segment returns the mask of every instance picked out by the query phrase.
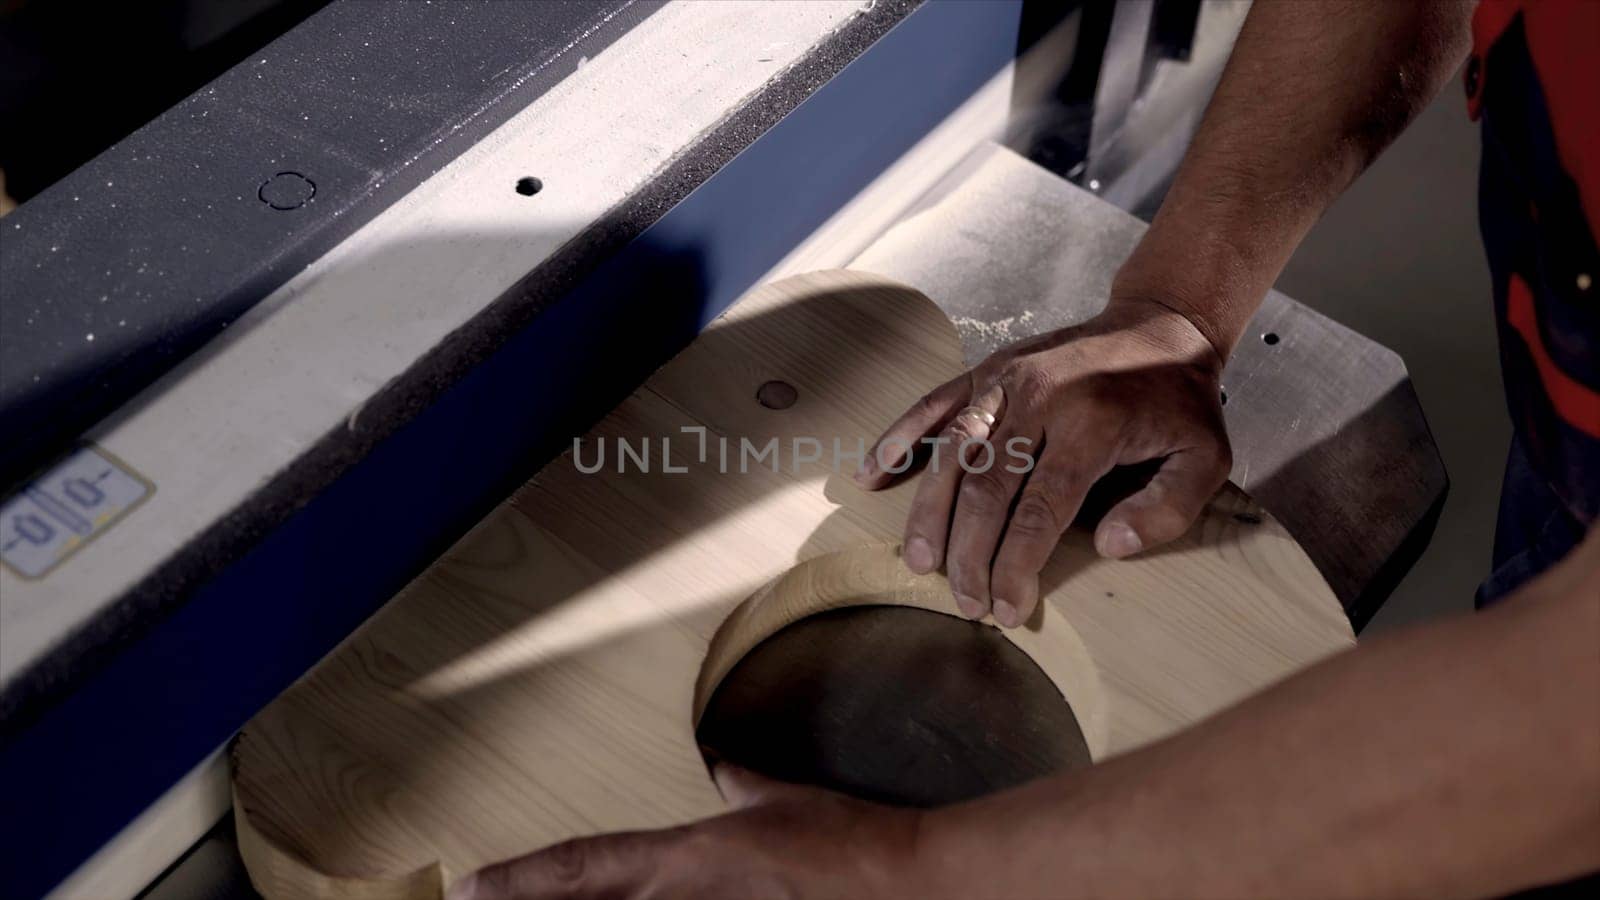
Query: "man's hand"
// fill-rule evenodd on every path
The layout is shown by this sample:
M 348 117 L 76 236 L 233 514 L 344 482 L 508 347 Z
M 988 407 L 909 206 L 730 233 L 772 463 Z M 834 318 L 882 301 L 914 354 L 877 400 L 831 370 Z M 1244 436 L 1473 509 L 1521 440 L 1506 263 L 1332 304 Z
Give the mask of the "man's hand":
M 780 783 L 722 764 L 714 772 L 719 789 L 737 811 L 687 826 L 653 832 L 622 833 L 569 841 L 520 858 L 490 866 L 455 883 L 448 900 L 500 900 L 678 898 L 737 900 L 938 896 L 937 890 L 919 887 L 923 874 L 913 863 L 921 813 L 881 806 L 815 788 Z
M 944 565 L 962 612 L 975 620 L 992 611 L 998 623 L 1012 628 L 1026 621 L 1038 603 L 1038 574 L 1092 485 L 1116 466 L 1161 461 L 1147 485 L 1113 507 L 1096 527 L 1095 545 L 1104 556 L 1123 557 L 1180 537 L 1225 480 L 1232 464 L 1220 406 L 1220 356 L 1198 328 L 1162 302 L 1115 297 L 1104 312 L 1088 322 L 1014 345 L 923 397 L 879 438 L 856 479 L 864 488 L 881 489 L 906 467 L 906 452 L 936 439 L 930 464 L 919 485 L 906 525 L 904 557 L 912 570 L 923 574 Z M 1007 452 L 1024 453 L 1033 460 L 1032 470 Z M 957 457 L 965 443 L 967 466 Z
M 1570 557 L 1495 608 L 1364 641 L 1181 733 L 1083 769 L 1041 779 L 968 802 L 923 812 L 893 809 L 719 767 L 717 782 L 738 811 L 682 828 L 577 840 L 483 870 L 453 886 L 449 900 L 541 900 L 545 898 L 894 898 L 1496 896 L 1600 869 L 1600 713 L 1592 687 L 1600 681 L 1600 533 L 1598 528 Z
M 945 566 L 964 613 L 975 618 L 992 611 L 1000 625 L 1015 626 L 1028 618 L 1037 602 L 1037 573 L 1092 484 L 1116 465 L 1164 459 L 1152 485 L 1108 513 L 1096 529 L 1096 545 L 1103 554 L 1122 557 L 1181 535 L 1225 477 L 1230 465 L 1221 423 L 1217 375 L 1273 282 L 1316 219 L 1435 93 L 1467 53 L 1472 4 L 1461 2 L 1376 3 L 1340 0 L 1315 3 L 1264 3 L 1253 5 L 1204 119 L 1149 229 L 1118 273 L 1107 311 L 1091 322 L 1007 349 L 919 402 L 879 442 L 884 456 L 857 477 L 869 489 L 887 484 L 907 447 L 935 434 L 954 442 L 988 436 L 998 462 L 985 475 L 962 477 L 954 446 L 936 449 L 937 472 L 923 477 L 906 532 L 905 559 L 919 573 Z M 1034 441 L 1037 468 L 1029 474 L 1007 471 L 1009 441 Z
M 1105 515 L 1095 534 L 1099 551 L 1119 558 L 1179 536 L 1225 477 L 1230 464 L 1219 411 L 1217 374 L 1294 249 L 1321 214 L 1436 92 L 1467 53 L 1472 3 L 1454 2 L 1378 3 L 1340 0 L 1316 3 L 1261 3 L 1252 7 L 1204 119 L 1149 229 L 1117 274 L 1111 306 L 1095 320 L 1001 352 L 969 374 L 939 388 L 903 416 L 880 441 L 878 466 L 870 457 L 858 481 L 872 490 L 889 482 L 907 447 L 935 434 L 954 443 L 934 452 L 939 471 L 923 477 L 906 532 L 905 559 L 919 574 L 945 566 L 964 613 L 1012 627 L 1028 619 L 1037 602 L 1037 575 L 1062 531 L 1076 515 L 1087 488 L 1116 465 L 1164 459 L 1152 485 Z M 954 447 L 971 437 L 988 437 L 997 461 L 983 476 L 962 476 Z M 1011 440 L 1032 441 L 1037 468 L 1029 474 L 1007 470 Z

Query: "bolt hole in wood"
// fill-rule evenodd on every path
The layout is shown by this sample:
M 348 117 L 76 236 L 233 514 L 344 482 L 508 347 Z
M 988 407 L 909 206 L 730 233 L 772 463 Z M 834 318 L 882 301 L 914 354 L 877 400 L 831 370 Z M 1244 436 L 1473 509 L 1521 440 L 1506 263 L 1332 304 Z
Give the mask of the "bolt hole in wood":
M 516 192 L 524 196 L 532 196 L 540 192 L 543 186 L 542 180 L 536 177 L 526 176 L 519 179 L 516 183 Z
M 761 385 L 756 392 L 756 399 L 764 407 L 775 410 L 783 410 L 791 407 L 798 401 L 798 390 L 791 385 L 781 380 L 769 380 Z
M 1088 766 L 1091 756 L 1074 711 L 1054 683 L 1028 655 L 990 626 L 923 609 L 882 605 L 835 608 L 794 622 L 758 644 L 734 665 L 709 698 L 695 735 L 708 762 L 725 761 L 786 781 L 818 785 L 878 802 L 925 808 L 963 801 L 1057 772 Z

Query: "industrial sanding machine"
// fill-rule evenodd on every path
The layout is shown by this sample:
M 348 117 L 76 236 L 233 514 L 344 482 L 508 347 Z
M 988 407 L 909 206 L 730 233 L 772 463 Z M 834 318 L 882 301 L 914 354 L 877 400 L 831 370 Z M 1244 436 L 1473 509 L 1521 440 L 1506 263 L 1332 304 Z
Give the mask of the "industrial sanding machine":
M 319 5 L 178 102 L 0 218 L 0 875 L 6 896 L 172 896 L 225 896 L 248 890 L 216 829 L 229 805 L 223 750 L 242 724 L 338 644 L 461 535 L 752 286 L 786 274 L 846 266 L 891 277 L 928 295 L 956 322 L 970 363 L 1008 342 L 1092 316 L 1170 177 L 1217 71 L 1191 50 L 1231 39 L 1241 12 L 1197 2 L 1041 4 L 1019 0 L 825 0 L 785 3 L 607 0 L 525 3 L 341 3 Z M 1377 344 L 1274 292 L 1224 375 L 1237 483 L 1290 529 L 1360 629 L 1425 544 L 1447 483 L 1401 359 Z

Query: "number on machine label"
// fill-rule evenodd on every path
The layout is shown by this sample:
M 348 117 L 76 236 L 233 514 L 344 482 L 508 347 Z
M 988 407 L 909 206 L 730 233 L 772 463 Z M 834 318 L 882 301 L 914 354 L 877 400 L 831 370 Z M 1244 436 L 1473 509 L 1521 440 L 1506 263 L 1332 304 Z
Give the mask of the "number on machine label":
M 91 539 L 105 531 L 154 492 L 154 485 L 105 451 L 85 445 L 0 505 L 0 563 L 23 578 L 42 578 Z

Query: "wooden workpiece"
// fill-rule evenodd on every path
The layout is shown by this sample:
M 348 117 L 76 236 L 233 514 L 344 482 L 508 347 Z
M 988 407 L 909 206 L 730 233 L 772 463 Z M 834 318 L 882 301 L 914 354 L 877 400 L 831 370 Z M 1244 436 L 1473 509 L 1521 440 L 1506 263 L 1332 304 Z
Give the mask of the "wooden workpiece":
M 269 898 L 433 898 L 453 879 L 486 863 L 586 833 L 666 826 L 717 813 L 724 808 L 695 743 L 695 724 L 719 680 L 765 637 L 817 611 L 858 604 L 909 606 L 957 614 L 942 576 L 913 576 L 899 562 L 896 546 L 915 481 L 869 495 L 831 468 L 833 438 L 848 452 L 866 442 L 927 389 L 964 369 L 956 331 L 942 312 L 914 290 L 870 274 L 830 270 L 756 288 L 589 432 L 580 459 L 590 466 L 603 439 L 607 464 L 596 474 L 580 474 L 570 452 L 546 466 L 317 667 L 247 725 L 234 748 L 235 808 L 242 852 L 256 887 Z M 1355 640 L 1338 601 L 1298 545 L 1251 500 L 1231 487 L 1215 498 L 1187 538 L 1127 562 L 1100 559 L 1085 532 L 1069 531 L 1044 572 L 1041 611 L 1027 627 L 1004 632 L 1051 680 L 1070 704 L 1091 757 L 1099 761 L 1178 729 Z M 616 440 L 650 440 L 650 472 L 617 472 Z M 740 438 L 759 448 L 779 438 L 780 472 L 767 460 L 739 473 Z M 794 387 L 795 403 L 773 410 L 755 399 L 770 380 Z M 790 444 L 797 437 L 821 441 L 821 459 L 801 462 Z M 719 436 L 729 439 L 729 473 L 718 473 Z M 681 428 L 704 426 L 707 458 L 700 462 L 700 435 Z M 662 471 L 664 440 L 675 470 Z

